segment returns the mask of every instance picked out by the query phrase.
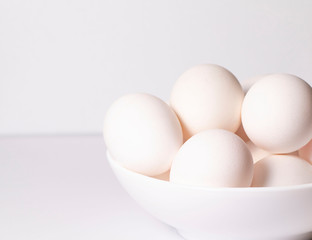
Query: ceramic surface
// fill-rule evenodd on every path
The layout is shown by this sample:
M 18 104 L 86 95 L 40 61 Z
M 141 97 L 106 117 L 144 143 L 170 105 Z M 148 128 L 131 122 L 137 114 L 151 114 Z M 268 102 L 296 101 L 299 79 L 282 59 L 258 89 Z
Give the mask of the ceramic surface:
M 186 240 L 279 240 L 292 239 L 290 240 L 312 239 L 312 184 L 283 187 L 253 188 L 213 188 L 193 187 L 175 184 L 162 180 L 142 175 L 126 169 L 121 166 L 110 157 L 108 152 L 107 154 L 109 163 L 118 179 L 127 192 L 144 208 L 151 214 L 160 220 L 175 228 Z

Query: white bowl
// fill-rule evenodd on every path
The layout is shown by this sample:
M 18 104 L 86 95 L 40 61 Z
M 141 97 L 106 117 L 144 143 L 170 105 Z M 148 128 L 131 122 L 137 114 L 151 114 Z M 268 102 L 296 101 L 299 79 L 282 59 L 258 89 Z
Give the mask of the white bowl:
M 142 175 L 129 170 L 120 165 L 107 154 L 109 163 L 120 182 L 126 190 L 138 203 L 155 217 L 173 227 L 187 240 L 268 240 L 287 239 L 300 240 L 312 239 L 312 184 L 283 187 L 251 188 L 208 188 L 184 186 Z

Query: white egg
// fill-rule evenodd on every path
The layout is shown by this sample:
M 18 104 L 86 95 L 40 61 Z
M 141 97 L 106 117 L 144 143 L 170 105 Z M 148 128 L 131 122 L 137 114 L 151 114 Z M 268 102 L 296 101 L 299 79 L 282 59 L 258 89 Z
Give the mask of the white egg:
M 270 155 L 271 155 L 271 153 L 264 150 L 256 146 L 253 142 L 249 141 L 245 143 L 247 144 L 247 146 L 249 149 L 251 153 L 253 158 L 253 162 L 255 163 L 264 158 Z
M 185 140 L 197 133 L 209 129 L 219 128 L 235 132 L 238 128 L 240 124 L 240 118 L 241 106 L 244 96 L 243 91 L 239 83 L 233 74 L 221 66 L 209 64 L 204 64 L 202 65 L 198 65 L 184 72 L 176 82 L 171 93 L 170 104 L 179 117 L 183 130 Z
M 288 155 L 299 156 L 299 151 L 296 151 L 289 153 L 283 155 Z
M 238 129 L 235 133 L 237 135 L 245 142 L 248 142 L 250 140 L 245 132 L 245 131 L 242 124 L 241 123 Z
M 312 164 L 312 140 L 310 140 L 309 143 L 304 146 L 298 151 L 298 155 L 302 158 L 306 160 L 310 163 Z
M 225 130 L 217 129 L 207 130 L 195 135 L 183 144 L 173 161 L 170 176 L 170 181 L 175 183 L 194 186 L 215 187 L 247 187 L 251 184 L 253 173 L 253 162 L 251 154 L 243 140 L 233 133 Z
M 168 181 L 169 181 L 170 175 L 170 170 L 167 171 L 159 175 L 153 177 L 159 180 Z
M 256 83 L 258 81 L 266 76 L 268 76 L 268 74 L 261 74 L 263 75 L 258 75 L 247 79 L 241 82 L 241 85 L 244 92 L 244 94 L 246 94 L 252 85 Z M 243 127 L 242 123 L 241 123 L 238 129 L 235 133 L 237 135 L 243 139 L 246 142 L 250 141 L 250 140 L 247 135 Z
M 138 93 L 126 95 L 118 99 L 109 109 L 105 117 L 104 123 L 103 134 L 106 145 L 109 152 L 115 160 L 119 162 L 125 167 L 131 170 L 150 176 L 158 175 L 169 170 L 174 157 L 183 142 L 182 130 L 177 117 L 171 108 L 164 102 L 158 98 L 151 95 Z
M 263 75 L 258 75 L 247 79 L 241 82 L 242 89 L 243 89 L 245 95 L 247 93 L 251 86 L 261 79 L 269 75 L 270 74 L 261 74 Z M 242 123 L 241 123 L 238 129 L 235 133 L 237 135 L 243 139 L 246 142 L 250 141 L 250 140 L 247 135 L 243 127 Z
M 305 81 L 295 76 L 287 74 L 272 74 L 261 79 L 254 84 L 247 93 L 244 100 L 242 108 L 242 123 L 245 131 L 250 140 L 255 143 L 258 147 L 273 153 L 289 153 L 297 150 L 306 144 L 312 137 L 312 89 Z
M 260 75 L 254 76 L 247 79 L 241 82 L 241 85 L 245 94 L 248 92 L 248 91 L 252 86 L 253 85 L 260 80 L 269 75 L 270 74 L 262 74 Z
M 252 186 L 255 187 L 271 187 L 284 186 L 304 184 L 308 183 L 312 183 L 312 166 L 306 161 L 298 157 L 291 155 L 271 155 L 259 161 L 255 165 L 254 170 L 254 174 Z

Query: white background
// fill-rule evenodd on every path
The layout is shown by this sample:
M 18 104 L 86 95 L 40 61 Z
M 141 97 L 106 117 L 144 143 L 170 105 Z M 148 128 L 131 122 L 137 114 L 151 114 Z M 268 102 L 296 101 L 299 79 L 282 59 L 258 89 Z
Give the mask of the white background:
M 118 0 L 120 1 L 68 0 L 43 1 L 39 0 L 0 0 L 0 135 L 33 134 L 77 134 L 100 133 L 105 112 L 113 100 L 126 93 L 142 91 L 151 93 L 167 100 L 174 82 L 181 73 L 193 65 L 201 63 L 216 63 L 224 66 L 230 70 L 242 81 L 254 75 L 273 72 L 286 72 L 296 74 L 312 84 L 312 1 L 307 0 L 295 1 L 278 0 L 256 1 L 247 0 L 227 1 L 170 1 L 166 0 L 156 1 Z

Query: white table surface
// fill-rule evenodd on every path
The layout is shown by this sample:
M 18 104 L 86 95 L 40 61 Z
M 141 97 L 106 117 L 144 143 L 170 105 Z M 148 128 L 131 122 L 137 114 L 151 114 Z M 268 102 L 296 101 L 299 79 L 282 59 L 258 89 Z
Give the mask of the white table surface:
M 175 230 L 158 221 L 147 213 L 130 198 L 117 181 L 108 164 L 105 155 L 105 147 L 101 136 L 73 136 L 69 137 L 56 136 L 52 137 L 0 137 L 0 240 L 57 240 L 70 239 L 77 240 L 84 239 L 88 240 L 107 239 L 111 240 L 134 239 L 160 239 L 181 240 L 182 238 L 177 235 Z

